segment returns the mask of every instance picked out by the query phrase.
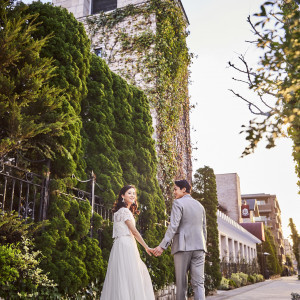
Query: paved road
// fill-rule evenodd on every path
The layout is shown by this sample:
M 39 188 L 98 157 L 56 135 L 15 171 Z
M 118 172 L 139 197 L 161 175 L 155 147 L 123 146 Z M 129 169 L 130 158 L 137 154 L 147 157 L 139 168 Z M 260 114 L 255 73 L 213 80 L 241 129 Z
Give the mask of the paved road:
M 291 300 L 291 294 L 292 292 L 300 294 L 300 280 L 297 280 L 297 276 L 291 276 L 289 277 L 282 277 L 277 279 L 271 280 L 267 280 L 263 282 L 243 287 L 228 291 L 218 291 L 217 295 L 207 297 L 206 300 L 224 300 L 228 299 L 233 300 L 271 300 L 275 299 L 286 300 Z

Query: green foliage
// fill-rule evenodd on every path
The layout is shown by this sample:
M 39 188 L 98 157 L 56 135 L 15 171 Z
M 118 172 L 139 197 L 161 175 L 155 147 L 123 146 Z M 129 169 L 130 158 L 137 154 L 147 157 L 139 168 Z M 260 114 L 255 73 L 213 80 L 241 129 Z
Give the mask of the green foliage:
M 230 279 L 229 280 L 229 287 L 232 288 L 236 288 L 237 286 L 236 282 L 234 280 Z
M 212 286 L 214 290 L 219 286 L 222 276 L 220 272 L 219 245 L 219 237 L 217 219 L 217 207 L 218 203 L 216 185 L 216 181 L 214 172 L 212 168 L 206 166 L 203 168 L 199 168 L 194 175 L 193 188 L 192 196 L 196 199 L 201 202 L 204 207 L 206 211 L 207 227 L 207 253 L 205 261 L 205 273 L 210 275 L 213 279 L 213 284 Z M 208 287 L 206 286 L 207 291 L 209 291 Z
M 103 54 L 108 62 L 113 62 L 115 55 L 119 57 L 125 68 L 117 70 L 123 77 L 131 83 L 141 87 L 149 98 L 152 109 L 156 110 L 157 118 L 156 132 L 158 156 L 158 176 L 162 183 L 161 187 L 167 204 L 167 210 L 171 208 L 172 191 L 174 178 L 185 172 L 180 168 L 184 159 L 182 151 L 186 154 L 186 146 L 179 147 L 178 145 L 186 145 L 186 136 L 182 137 L 178 133 L 184 131 L 188 134 L 188 120 L 182 129 L 181 119 L 188 119 L 189 104 L 186 86 L 188 81 L 188 67 L 191 58 L 186 43 L 186 23 L 181 10 L 177 4 L 170 0 L 152 0 L 140 6 L 129 5 L 109 13 L 103 13 L 86 19 L 91 37 L 97 39 L 96 44 L 103 44 Z M 119 27 L 121 22 L 129 22 L 133 29 L 130 33 Z M 153 16 L 157 25 L 154 33 L 152 28 Z M 143 84 L 141 85 L 138 78 L 143 78 Z M 118 47 L 110 46 L 118 43 Z M 152 82 L 155 77 L 155 83 Z
M 222 277 L 220 284 L 218 288 L 220 290 L 228 290 L 230 289 L 229 284 L 229 280 L 224 277 Z
M 69 196 L 59 195 L 52 195 L 49 213 L 50 222 L 45 231 L 35 238 L 37 246 L 42 252 L 44 257 L 41 263 L 42 268 L 49 273 L 49 277 L 55 281 L 58 285 L 58 289 L 61 294 L 70 296 L 87 287 L 89 283 L 104 280 L 104 266 L 102 258 L 101 250 L 98 245 L 98 240 L 88 237 L 90 227 L 91 209 L 89 202 L 85 201 L 78 201 Z M 94 226 L 95 233 L 98 229 Z
M 264 278 L 262 274 L 254 274 L 252 275 L 256 277 L 255 278 L 256 282 L 260 282 L 264 281 Z
M 64 128 L 60 135 L 55 141 L 61 148 L 61 152 L 56 152 L 51 164 L 51 175 L 59 178 L 63 178 L 72 174 L 77 170 L 77 175 L 83 179 L 85 164 L 83 160 L 82 141 L 80 131 L 83 126 L 79 117 L 82 99 L 86 96 L 87 92 L 86 82 L 89 71 L 90 42 L 81 23 L 76 20 L 74 16 L 65 9 L 53 6 L 49 3 L 33 2 L 27 10 L 32 14 L 39 14 L 35 21 L 43 23 L 33 34 L 33 38 L 43 38 L 51 34 L 52 38 L 49 39 L 45 47 L 41 49 L 40 54 L 41 58 L 51 58 L 56 68 L 53 76 L 50 81 L 50 85 L 54 88 L 62 89 L 65 94 L 65 98 L 58 113 L 76 121 Z
M 85 155 L 88 169 L 98 174 L 97 182 L 104 188 L 103 198 L 107 206 L 112 206 L 120 187 L 124 184 L 134 184 L 137 188 L 141 214 L 138 222 L 140 230 L 148 244 L 153 246 L 158 245 L 164 234 L 165 206 L 156 176 L 157 172 L 157 162 L 154 142 L 152 138 L 153 130 L 148 100 L 144 93 L 134 87 L 127 84 L 125 80 L 110 71 L 103 60 L 93 55 L 91 61 L 91 71 L 88 83 L 88 95 L 83 101 L 82 115 Z M 162 287 L 165 283 L 174 281 L 174 276 L 172 259 L 164 257 L 156 258 L 147 256 L 141 251 L 144 261 L 151 267 L 150 271 L 155 287 Z M 101 236 L 101 247 L 103 251 L 103 257 L 108 260 L 112 242 L 111 234 L 111 226 L 110 222 L 103 224 Z
M 104 197 L 107 204 L 112 204 L 120 187 L 127 182 L 137 186 L 141 215 L 138 221 L 140 231 L 150 246 L 159 245 L 165 231 L 165 205 L 157 179 L 157 163 L 149 103 L 146 95 L 136 88 L 127 84 L 122 78 L 112 73 L 101 59 L 90 55 L 89 42 L 84 32 L 83 25 L 64 9 L 39 2 L 35 2 L 29 6 L 26 12 L 34 16 L 33 23 L 43 22 L 27 34 L 32 41 L 47 41 L 35 53 L 37 60 L 51 61 L 53 68 L 46 83 L 49 88 L 59 92 L 60 98 L 53 98 L 53 113 L 48 116 L 51 121 L 66 119 L 71 122 L 63 122 L 63 130 L 57 129 L 57 136 L 39 136 L 36 140 L 32 137 L 28 137 L 28 145 L 44 145 L 43 151 L 21 152 L 31 159 L 36 159 L 48 149 L 51 160 L 51 189 L 50 204 L 48 212 L 49 222 L 36 237 L 36 246 L 43 254 L 41 266 L 58 285 L 57 290 L 47 291 L 48 298 L 63 297 L 87 297 L 88 293 L 99 296 L 99 289 L 95 285 L 104 281 L 106 261 L 102 259 L 102 252 L 96 240 L 89 237 L 91 208 L 87 201 L 80 202 L 59 192 L 66 192 L 66 183 L 73 184 L 69 177 L 73 172 L 83 179 L 85 166 L 89 171 L 93 169 L 98 176 L 97 180 L 104 189 Z M 142 256 L 149 268 L 156 289 L 174 281 L 174 271 L 169 249 L 161 258 L 147 257 L 143 251 Z M 101 217 L 94 214 L 93 232 L 102 229 L 101 247 L 104 249 L 103 254 L 107 259 L 112 243 L 110 222 L 102 222 Z M 144 35 L 139 40 L 140 44 L 146 43 L 150 35 Z M 28 106 L 28 110 L 38 114 L 38 104 L 37 107 Z M 46 111 L 42 102 L 46 96 L 42 94 L 40 108 Z M 26 229 L 20 228 L 17 235 L 18 238 Z M 20 19 L 22 12 L 26 20 L 30 18 L 20 9 Z M 13 250 L 6 248 L 7 258 Z M 32 23 L 24 22 L 24 28 Z M 8 271 L 6 277 L 14 275 Z M 11 240 L 18 239 L 12 234 Z M 41 82 L 41 86 L 45 87 L 45 82 Z
M 232 273 L 230 279 L 235 282 L 235 286 L 238 288 L 241 287 L 242 283 L 242 278 L 236 273 Z
M 263 281 L 263 277 L 264 276 L 255 274 L 251 275 L 248 275 L 242 272 L 237 272 L 239 273 L 232 273 L 230 278 L 228 281 L 228 286 L 232 288 L 236 288 L 247 285 L 249 283 L 253 283 L 261 281 Z M 223 282 L 223 278 L 226 279 L 223 276 L 222 280 Z M 226 285 L 225 286 L 226 288 Z
M 87 96 L 82 103 L 82 110 L 81 114 L 82 118 L 83 126 L 82 132 L 85 156 L 88 171 L 93 170 L 97 177 L 97 182 L 106 190 L 101 194 L 106 204 L 112 205 L 116 198 L 116 195 L 123 185 L 123 174 L 121 166 L 119 162 L 119 153 L 115 145 L 114 139 L 112 135 L 112 131 L 115 126 L 115 118 L 118 117 L 115 113 L 114 101 L 113 78 L 112 73 L 104 61 L 92 54 L 91 61 L 90 75 L 87 82 L 88 92 Z
M 293 248 L 292 248 L 297 262 L 299 269 L 300 263 L 300 255 L 299 251 L 300 239 L 300 235 L 299 235 L 295 225 L 292 218 L 290 218 L 289 221 L 289 226 L 291 230 L 291 236 L 293 243 Z
M 266 252 L 270 254 L 271 255 L 266 256 L 266 264 L 265 268 L 269 270 L 269 274 L 272 275 L 276 274 L 280 274 L 282 270 L 277 253 L 274 237 L 269 229 L 265 227 L 265 240 L 262 244 L 262 252 Z
M 73 125 L 77 117 L 66 113 L 60 113 L 66 100 L 66 96 L 61 88 L 55 87 L 50 84 L 54 77 L 56 70 L 52 58 L 39 56 L 42 49 L 49 43 L 50 35 L 31 38 L 41 28 L 41 24 L 37 22 L 37 15 L 30 11 L 23 5 L 12 8 L 9 3 L 1 1 L 0 6 L 0 106 L 0 156 L 9 155 L 15 155 L 17 151 L 34 154 L 40 156 L 53 157 L 55 152 L 67 151 L 64 145 L 60 145 L 55 142 L 69 126 Z
M 0 237 L 1 241 L 0 246 L 0 297 L 9 297 L 9 299 L 26 299 L 30 298 L 43 299 L 43 296 L 48 296 L 52 295 L 54 298 L 48 297 L 48 299 L 56 299 L 56 296 L 60 296 L 57 292 L 56 285 L 52 280 L 50 280 L 40 267 L 40 263 L 42 256 L 40 251 L 35 251 L 33 241 L 27 237 L 30 236 L 34 233 L 35 229 L 26 224 L 24 220 L 18 218 L 17 214 L 0 213 Z
M 242 272 L 240 272 L 236 274 L 241 278 L 241 285 L 243 286 L 247 285 L 248 279 L 248 275 Z
M 243 131 L 247 134 L 246 138 L 249 142 L 249 147 L 248 145 L 242 154 L 246 155 L 254 151 L 259 141 L 263 139 L 267 141 L 267 148 L 275 147 L 275 140 L 279 137 L 288 135 L 293 141 L 293 156 L 296 163 L 296 173 L 300 179 L 300 88 L 299 90 L 300 82 L 299 67 L 300 63 L 299 44 L 300 27 L 299 24 L 300 15 L 299 6 L 295 0 L 275 0 L 265 2 L 261 7 L 261 12 L 254 15 L 260 20 L 254 25 L 249 17 L 248 20 L 257 39 L 255 42 L 257 48 L 263 52 L 259 59 L 259 66 L 256 71 L 248 65 L 243 56 L 239 57 L 244 62 L 245 70 L 242 70 L 248 78 L 246 80 L 249 87 L 258 97 L 260 104 L 255 106 L 253 101 L 246 100 L 251 111 L 263 116 L 262 120 L 258 119 L 251 120 L 248 127 Z M 241 71 L 240 69 L 231 64 L 236 70 Z M 243 97 L 235 93 L 239 97 L 245 100 Z
M 13 212 L 11 213 L 6 213 L 1 210 L 0 211 L 0 244 L 2 245 L 15 243 L 21 242 L 23 236 L 24 237 L 28 237 L 29 235 L 29 230 L 32 225 L 32 224 L 28 222 L 28 223 L 24 220 L 18 217 L 18 214 Z

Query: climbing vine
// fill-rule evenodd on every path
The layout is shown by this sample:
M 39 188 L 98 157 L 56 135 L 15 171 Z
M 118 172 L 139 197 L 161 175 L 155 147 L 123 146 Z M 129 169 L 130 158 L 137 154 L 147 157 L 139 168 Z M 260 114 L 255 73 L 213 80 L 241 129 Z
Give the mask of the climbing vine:
M 186 43 L 188 33 L 186 29 L 187 23 L 180 7 L 171 0 L 151 0 L 139 6 L 129 5 L 109 13 L 102 13 L 84 20 L 94 48 L 101 48 L 101 52 L 111 69 L 119 74 L 128 81 L 144 90 L 150 101 L 152 115 L 154 119 L 156 144 L 159 161 L 158 175 L 166 201 L 171 199 L 174 178 L 191 176 L 189 129 L 189 101 L 187 87 L 189 76 L 188 67 L 191 61 L 192 54 L 189 53 Z

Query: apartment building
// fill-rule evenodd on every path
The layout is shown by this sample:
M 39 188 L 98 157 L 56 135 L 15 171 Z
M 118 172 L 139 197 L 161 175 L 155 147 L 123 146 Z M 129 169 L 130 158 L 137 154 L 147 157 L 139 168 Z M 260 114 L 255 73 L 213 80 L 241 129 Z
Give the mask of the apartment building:
M 277 252 L 281 259 L 282 263 L 286 262 L 285 261 L 284 238 L 283 239 L 281 216 L 281 212 L 280 207 L 276 195 L 261 193 L 257 194 L 245 194 L 241 196 L 242 201 L 248 201 L 252 199 L 251 201 L 255 200 L 258 207 L 259 212 L 259 216 L 254 218 L 254 222 L 262 222 L 269 228 L 275 239 L 277 250 Z

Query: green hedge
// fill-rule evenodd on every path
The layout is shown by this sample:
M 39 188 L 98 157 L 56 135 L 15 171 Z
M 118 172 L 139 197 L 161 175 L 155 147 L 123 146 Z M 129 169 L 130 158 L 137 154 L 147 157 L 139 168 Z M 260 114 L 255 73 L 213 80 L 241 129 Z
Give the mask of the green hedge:
M 111 223 L 105 222 L 96 213 L 94 219 L 94 232 L 102 228 L 101 243 L 104 259 L 97 240 L 89 236 L 91 209 L 88 201 L 78 201 L 59 192 L 66 192 L 66 186 L 75 184 L 70 175 L 74 173 L 83 179 L 92 169 L 96 174 L 98 183 L 105 192 L 97 191 L 103 198 L 107 206 L 111 207 L 121 186 L 125 184 L 133 184 L 137 187 L 141 213 L 137 224 L 144 238 L 151 247 L 157 246 L 161 240 L 166 229 L 164 225 L 166 218 L 164 200 L 157 179 L 157 162 L 150 109 L 148 100 L 144 93 L 129 84 L 123 79 L 110 71 L 104 61 L 90 53 L 90 43 L 84 31 L 83 25 L 64 9 L 39 2 L 35 2 L 28 7 L 27 12 L 36 15 L 36 22 L 42 23 L 33 34 L 35 40 L 52 35 L 38 55 L 52 59 L 55 67 L 55 76 L 49 80 L 50 87 L 65 91 L 61 106 L 52 116 L 54 119 L 63 115 L 76 120 L 60 132 L 55 139 L 49 139 L 49 149 L 55 143 L 57 147 L 52 154 L 51 169 L 51 193 L 48 214 L 49 222 L 35 238 L 36 246 L 44 254 L 40 265 L 44 271 L 49 272 L 49 278 L 58 284 L 58 292 L 69 297 L 83 295 L 86 288 L 92 289 L 96 285 L 100 286 L 104 279 L 107 261 L 112 243 L 111 230 Z M 160 258 L 147 256 L 142 249 L 141 254 L 148 267 L 155 288 L 159 288 L 170 282 L 174 282 L 174 273 L 173 260 L 168 249 Z M 41 172 L 43 167 L 33 167 Z

